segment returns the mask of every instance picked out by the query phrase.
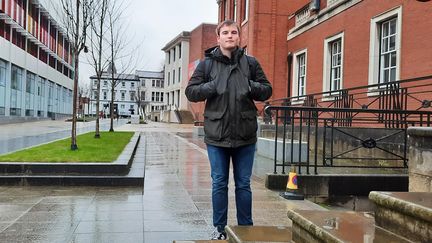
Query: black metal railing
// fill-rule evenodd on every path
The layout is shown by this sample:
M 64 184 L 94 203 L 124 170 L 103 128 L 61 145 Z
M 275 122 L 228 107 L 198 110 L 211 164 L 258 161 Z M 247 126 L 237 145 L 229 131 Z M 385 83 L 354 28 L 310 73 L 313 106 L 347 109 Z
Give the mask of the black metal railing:
M 333 108 L 364 109 L 395 110 L 427 110 L 432 111 L 432 75 L 407 79 L 387 83 L 383 83 L 349 88 L 331 91 L 316 93 L 300 96 L 272 100 L 265 103 L 263 107 L 270 106 L 303 106 L 310 107 Z M 387 123 L 387 127 L 392 127 L 401 119 L 400 114 L 385 113 L 380 115 L 380 122 Z M 343 122 L 345 126 L 350 126 L 350 111 L 347 111 L 338 113 L 339 122 Z M 272 116 L 270 110 L 266 113 L 263 108 L 259 115 L 268 123 L 273 122 L 268 118 Z
M 274 121 L 274 173 L 282 172 L 284 175 L 289 167 L 295 166 L 300 175 L 305 169 L 307 174 L 313 173 L 318 175 L 318 168 L 323 167 L 381 168 L 407 168 L 408 161 L 407 156 L 407 126 L 432 126 L 432 111 L 428 110 L 378 109 L 351 108 L 293 106 L 286 105 L 284 106 L 268 106 L 264 114 L 272 114 L 272 121 Z M 343 101 L 343 104 L 351 103 Z

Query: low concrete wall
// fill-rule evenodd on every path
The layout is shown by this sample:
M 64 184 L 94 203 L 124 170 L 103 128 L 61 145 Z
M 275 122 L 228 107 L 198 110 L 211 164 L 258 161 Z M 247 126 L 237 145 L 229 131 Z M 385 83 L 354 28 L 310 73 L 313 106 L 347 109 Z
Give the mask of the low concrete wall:
M 285 144 L 285 161 L 289 162 L 297 162 L 298 163 L 301 159 L 301 162 L 306 162 L 307 150 L 307 143 L 303 141 L 300 148 L 300 144 L 298 140 L 293 140 L 293 157 L 292 161 L 291 160 L 291 140 L 287 140 Z M 275 140 L 267 138 L 259 137 L 257 141 L 257 154 L 264 157 L 274 159 L 275 147 Z M 283 161 L 283 141 L 279 140 L 277 143 L 277 161 Z M 298 149 L 301 149 L 301 154 Z
M 432 192 L 432 128 L 422 127 L 410 127 L 408 129 L 409 141 L 408 139 L 409 151 L 409 192 Z

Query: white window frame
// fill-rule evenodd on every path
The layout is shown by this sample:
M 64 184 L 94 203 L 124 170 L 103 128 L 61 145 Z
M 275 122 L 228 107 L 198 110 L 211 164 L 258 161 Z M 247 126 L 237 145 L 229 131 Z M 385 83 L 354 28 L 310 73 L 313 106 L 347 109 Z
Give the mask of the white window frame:
M 396 23 L 396 47 L 395 45 L 396 53 L 396 75 L 395 79 L 398 80 L 400 79 L 401 42 L 402 32 L 401 34 L 402 26 L 402 7 L 400 6 L 396 8 L 376 16 L 371 19 L 370 32 L 370 39 L 369 68 L 368 83 L 369 85 L 376 84 L 379 82 L 381 68 L 380 65 L 380 52 L 381 30 L 381 24 L 387 20 L 389 20 L 393 18 L 397 18 Z
M 237 7 L 238 5 L 237 0 L 233 0 L 233 19 L 236 23 L 237 21 Z
M 242 21 L 241 25 L 243 25 L 248 21 L 249 15 L 249 0 L 242 0 L 243 6 L 241 7 L 243 7 L 242 11 L 242 15 L 245 15 L 241 17 L 245 18 Z
M 344 32 L 337 34 L 328 38 L 324 40 L 324 50 L 323 71 L 323 92 L 331 91 L 331 86 L 332 78 L 330 77 L 332 66 L 332 49 L 331 44 L 335 42 L 336 40 L 340 39 L 341 43 L 341 51 L 340 56 L 341 54 L 340 79 L 340 89 L 344 88 L 343 87 L 343 83 L 344 55 Z
M 4 86 L 5 88 L 6 84 L 6 62 L 4 62 L 4 61 L 0 59 L 0 86 Z M 1 0 L 0 3 L 1 5 Z
M 293 56 L 293 66 L 292 91 L 293 89 L 292 96 L 294 97 L 307 94 L 306 90 L 307 86 L 307 49 L 305 49 L 295 53 Z M 299 94 L 298 89 L 298 81 L 299 77 L 298 70 L 299 68 L 298 57 L 302 55 L 306 56 L 305 57 L 304 62 L 305 73 L 304 80 L 304 94 Z M 297 99 L 301 101 L 305 99 L 305 97 L 304 97 Z

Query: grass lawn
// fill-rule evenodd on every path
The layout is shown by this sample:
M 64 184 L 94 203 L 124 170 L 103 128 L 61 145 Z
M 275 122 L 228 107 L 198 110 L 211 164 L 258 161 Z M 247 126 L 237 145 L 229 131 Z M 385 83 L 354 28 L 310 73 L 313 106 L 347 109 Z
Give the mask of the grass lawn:
M 70 138 L 22 150 L 12 153 L 0 156 L 0 162 L 112 162 L 118 157 L 130 140 L 134 133 L 132 132 L 100 132 L 100 139 L 94 139 L 94 132 L 87 133 L 77 136 L 77 140 L 78 150 L 74 151 L 70 150 L 71 139 Z

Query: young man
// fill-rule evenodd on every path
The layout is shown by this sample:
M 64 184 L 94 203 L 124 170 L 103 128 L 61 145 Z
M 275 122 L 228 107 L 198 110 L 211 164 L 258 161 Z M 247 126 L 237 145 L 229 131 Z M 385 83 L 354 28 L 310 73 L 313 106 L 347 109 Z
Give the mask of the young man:
M 216 30 L 218 46 L 205 51 L 206 59 L 199 63 L 186 88 L 186 95 L 189 101 L 194 102 L 206 101 L 204 116 L 205 141 L 211 168 L 212 188 L 213 222 L 215 229 L 212 239 L 226 239 L 225 227 L 227 223 L 228 203 L 228 187 L 230 159 L 232 159 L 233 170 L 235 185 L 235 195 L 238 225 L 253 225 L 252 216 L 252 194 L 250 186 L 250 181 L 257 138 L 257 109 L 253 101 L 266 101 L 272 94 L 272 88 L 261 67 L 255 58 L 245 55 L 243 49 L 239 48 L 240 38 L 240 28 L 235 22 L 228 20 L 219 24 Z

